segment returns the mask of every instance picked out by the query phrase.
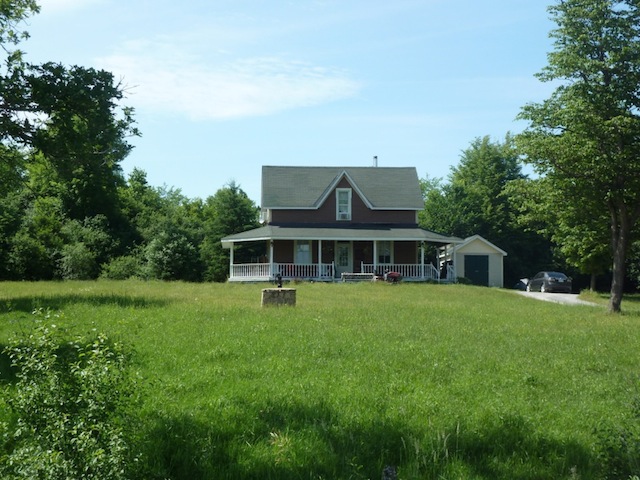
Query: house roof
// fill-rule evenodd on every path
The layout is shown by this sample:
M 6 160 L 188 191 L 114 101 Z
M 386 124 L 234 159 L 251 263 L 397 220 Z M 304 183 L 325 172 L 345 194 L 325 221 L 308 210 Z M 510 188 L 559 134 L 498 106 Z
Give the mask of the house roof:
M 265 209 L 318 209 L 342 179 L 346 178 L 354 189 L 369 208 L 383 210 L 422 210 L 424 205 L 417 172 L 414 167 L 307 167 L 285 166 L 262 166 L 262 193 L 261 206 Z
M 267 225 L 259 228 L 225 237 L 221 240 L 223 247 L 230 248 L 233 243 L 242 242 L 273 240 L 322 240 L 331 241 L 335 240 L 350 241 L 423 241 L 432 243 L 455 244 L 462 242 L 462 239 L 443 235 L 420 228 L 414 227 L 400 228 L 388 226 L 365 226 L 357 228 L 313 227 L 290 227 Z
M 504 256 L 509 255 L 505 251 L 486 239 L 480 235 L 477 234 L 472 236 L 465 238 L 462 242 L 457 245 L 455 245 L 455 249 L 458 250 L 462 249 L 466 246 L 476 241 L 483 243 L 500 254 Z
M 455 247 L 459 249 L 477 240 L 484 243 L 488 246 L 504 256 L 508 256 L 507 252 L 502 249 L 478 234 L 465 238 L 463 242 Z

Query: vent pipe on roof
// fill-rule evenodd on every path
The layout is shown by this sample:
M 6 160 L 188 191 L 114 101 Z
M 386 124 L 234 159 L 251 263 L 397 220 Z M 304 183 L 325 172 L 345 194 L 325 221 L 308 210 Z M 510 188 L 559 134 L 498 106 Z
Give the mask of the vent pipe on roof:
M 378 167 L 378 158 L 377 156 L 373 156 L 373 165 L 374 167 Z

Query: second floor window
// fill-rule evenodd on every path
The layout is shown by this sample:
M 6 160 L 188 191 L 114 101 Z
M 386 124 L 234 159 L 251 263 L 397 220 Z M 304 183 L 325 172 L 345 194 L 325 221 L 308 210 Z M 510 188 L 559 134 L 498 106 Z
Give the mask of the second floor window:
M 351 206 L 352 190 L 350 189 L 340 188 L 336 190 L 336 219 L 340 221 L 347 221 L 351 220 Z

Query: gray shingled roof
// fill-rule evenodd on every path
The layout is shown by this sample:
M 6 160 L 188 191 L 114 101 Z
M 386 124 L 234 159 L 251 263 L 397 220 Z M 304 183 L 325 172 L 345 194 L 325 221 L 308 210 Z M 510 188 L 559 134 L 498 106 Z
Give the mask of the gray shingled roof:
M 259 228 L 225 237 L 221 240 L 224 247 L 229 249 L 232 243 L 271 240 L 337 240 L 380 241 L 384 240 L 403 241 L 422 241 L 433 243 L 448 244 L 452 243 L 456 244 L 463 242 L 461 238 L 443 235 L 420 228 L 373 227 L 355 229 L 351 228 L 297 227 L 287 227 L 267 225 Z
M 421 210 L 424 205 L 416 169 L 412 167 L 305 167 L 283 166 L 262 166 L 262 192 L 261 207 L 271 209 L 287 208 L 306 209 L 319 208 L 330 192 L 330 188 L 346 174 L 352 183 L 352 187 L 363 196 L 363 200 L 374 209 L 396 209 Z

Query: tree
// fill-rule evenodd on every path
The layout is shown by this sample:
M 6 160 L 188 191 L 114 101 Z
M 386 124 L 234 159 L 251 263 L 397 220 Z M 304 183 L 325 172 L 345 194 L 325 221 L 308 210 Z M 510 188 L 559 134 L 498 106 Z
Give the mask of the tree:
M 39 161 L 47 163 L 52 176 L 44 181 L 59 185 L 59 192 L 70 218 L 81 220 L 100 214 L 105 214 L 111 222 L 118 216 L 118 186 L 124 184 L 120 163 L 128 154 L 133 147 L 126 141 L 127 136 L 139 134 L 133 124 L 132 109 L 125 107 L 118 110 L 118 102 L 123 96 L 122 86 L 114 81 L 113 75 L 109 72 L 76 66 L 70 68 L 50 63 L 31 67 L 29 72 L 25 74 L 29 94 L 28 99 L 35 110 L 46 119 L 41 124 L 35 123 L 31 130 L 22 132 L 22 139 L 28 142 L 39 155 Z
M 538 76 L 539 80 L 561 82 L 549 98 L 541 103 L 534 103 L 524 106 L 518 118 L 529 121 L 529 126 L 517 139 L 518 146 L 526 161 L 536 169 L 566 201 L 574 203 L 592 218 L 608 217 L 613 264 L 609 311 L 620 312 L 624 285 L 626 256 L 634 238 L 634 228 L 640 215 L 640 6 L 636 0 L 561 0 L 548 10 L 558 26 L 550 35 L 555 40 L 554 49 L 548 56 L 548 65 Z M 556 210 L 563 206 L 549 204 L 548 208 Z
M 568 202 L 562 192 L 557 191 L 547 177 L 541 178 L 525 179 L 510 183 L 507 188 L 507 193 L 518 211 L 517 222 L 523 229 L 538 234 L 553 243 L 556 260 L 576 268 L 582 273 L 591 275 L 590 290 L 595 290 L 597 275 L 607 272 L 611 263 L 611 253 L 608 247 L 608 233 L 606 227 L 606 218 L 591 216 L 589 209 L 585 209 L 583 204 Z M 540 269 L 555 268 L 543 264 Z M 562 208 L 551 208 L 559 205 Z
M 29 206 L 24 214 L 20 226 L 11 241 L 11 249 L 8 255 L 9 277 L 25 280 L 47 280 L 55 278 L 57 271 L 57 265 L 64 242 L 61 231 L 66 220 L 60 200 L 55 197 L 39 197 Z
M 28 34 L 24 31 L 19 31 L 18 25 L 33 14 L 39 12 L 39 7 L 35 0 L 16 0 L 8 1 L 4 0 L 0 2 L 0 44 L 4 45 L 11 44 L 16 45 L 23 39 L 28 38 Z M 5 46 L 4 48 L 7 53 L 11 53 Z
M 220 281 L 226 280 L 229 272 L 229 251 L 222 248 L 220 241 L 225 236 L 245 231 L 257 227 L 259 210 L 242 189 L 233 181 L 226 186 L 218 190 L 214 196 L 207 198 L 204 208 L 205 226 L 205 236 L 201 248 L 201 256 L 206 266 L 205 273 L 205 280 Z M 237 248 L 236 257 L 239 261 L 249 261 L 255 247 L 243 245 Z
M 20 24 L 33 15 L 39 12 L 39 7 L 35 0 L 14 0 L 10 1 L 2 0 L 0 4 L 0 44 L 7 57 L 3 63 L 0 72 L 0 140 L 5 141 L 12 138 L 14 133 L 18 131 L 20 127 L 28 124 L 31 120 L 17 116 L 15 107 L 16 93 L 20 97 L 18 85 L 22 84 L 21 75 L 24 65 L 21 51 L 13 48 L 29 36 L 27 31 L 20 29 Z
M 504 142 L 494 142 L 487 136 L 475 139 L 467 149 L 462 153 L 459 165 L 452 168 L 446 185 L 439 179 L 427 179 L 422 181 L 422 185 L 426 208 L 420 214 L 420 222 L 425 228 L 462 237 L 479 234 L 507 251 L 508 255 L 505 261 L 505 278 L 508 283 L 513 282 L 535 269 L 539 260 L 547 258 L 548 243 L 543 241 L 539 235 L 523 230 L 517 222 L 517 210 L 513 200 L 508 194 L 507 186 L 516 181 L 524 179 L 511 136 L 507 135 Z

